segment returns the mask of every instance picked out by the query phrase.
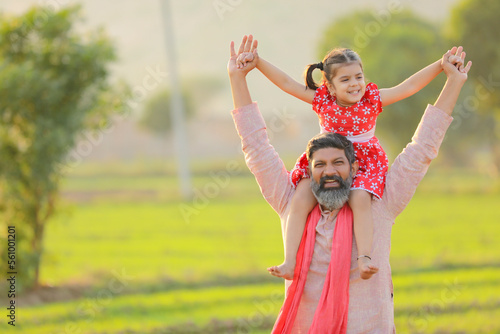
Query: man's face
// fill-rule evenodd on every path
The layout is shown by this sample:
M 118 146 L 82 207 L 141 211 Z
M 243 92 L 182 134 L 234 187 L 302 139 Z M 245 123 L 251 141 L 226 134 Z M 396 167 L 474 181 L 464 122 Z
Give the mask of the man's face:
M 319 203 L 328 209 L 333 210 L 338 209 L 344 205 L 348 198 L 350 189 L 352 183 L 352 178 L 356 173 L 358 166 L 357 162 L 350 165 L 346 156 L 344 150 L 335 148 L 323 148 L 314 152 L 310 164 L 310 173 L 312 178 L 311 187 Z

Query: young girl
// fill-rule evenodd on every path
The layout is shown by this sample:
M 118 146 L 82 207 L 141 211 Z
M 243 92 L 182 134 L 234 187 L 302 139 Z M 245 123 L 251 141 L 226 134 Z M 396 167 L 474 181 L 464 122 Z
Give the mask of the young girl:
M 237 67 L 245 66 L 246 62 L 256 60 L 258 69 L 271 81 L 284 91 L 312 105 L 319 118 L 322 131 L 336 132 L 346 136 L 353 143 L 359 168 L 354 179 L 349 200 L 349 204 L 353 212 L 354 220 L 354 233 L 358 254 L 358 265 L 361 278 L 368 279 L 379 270 L 372 264 L 370 254 L 372 249 L 373 227 L 371 212 L 371 201 L 373 197 L 380 199 L 383 193 L 388 165 L 387 157 L 374 134 L 377 116 L 382 112 L 382 108 L 412 95 L 422 89 L 442 71 L 441 59 L 429 65 L 395 87 L 379 90 L 374 83 L 365 83 L 362 62 L 358 54 L 349 49 L 337 48 L 328 53 L 320 63 L 312 64 L 307 67 L 305 73 L 306 85 L 300 84 L 276 67 L 259 57 L 257 53 L 242 53 L 237 60 Z M 273 275 L 287 279 L 293 279 L 297 252 L 308 215 L 317 202 L 310 188 L 307 159 L 305 153 L 299 159 L 290 174 L 292 183 L 296 188 L 286 226 L 285 239 L 285 260 L 281 265 L 268 268 L 269 272 Z M 312 78 L 312 72 L 317 68 L 322 72 L 323 80 L 319 88 Z M 458 66 L 463 65 L 462 57 L 450 56 L 450 62 Z M 457 54 L 463 54 L 460 46 Z M 248 38 L 250 43 L 253 38 L 250 34 Z

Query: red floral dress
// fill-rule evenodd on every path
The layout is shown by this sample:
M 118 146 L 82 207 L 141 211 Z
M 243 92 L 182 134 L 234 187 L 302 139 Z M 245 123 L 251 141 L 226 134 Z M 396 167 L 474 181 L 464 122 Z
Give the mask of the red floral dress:
M 385 184 L 385 180 L 388 169 L 388 159 L 377 138 L 373 135 L 375 128 L 377 116 L 382 112 L 379 90 L 373 82 L 366 85 L 366 92 L 360 101 L 349 107 L 344 107 L 337 105 L 336 98 L 331 95 L 325 84 L 318 88 L 312 103 L 313 109 L 318 115 L 322 131 L 342 134 L 353 142 L 356 158 L 359 164 L 359 168 L 355 176 L 351 189 L 362 189 L 374 194 L 378 199 L 382 197 Z M 301 179 L 309 177 L 307 170 L 308 162 L 306 152 L 298 159 L 294 168 L 290 173 L 290 179 L 295 188 Z

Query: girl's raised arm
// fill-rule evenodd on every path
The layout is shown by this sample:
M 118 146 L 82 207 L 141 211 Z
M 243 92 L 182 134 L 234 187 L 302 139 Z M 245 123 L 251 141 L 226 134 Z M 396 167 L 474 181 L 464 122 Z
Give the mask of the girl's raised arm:
M 441 59 L 439 59 L 413 75 L 395 87 L 384 89 L 380 89 L 380 93 L 382 106 L 386 106 L 399 101 L 415 94 L 427 85 L 443 70 L 441 64 Z M 453 58 L 453 63 L 463 67 L 463 61 L 465 54 L 462 47 L 456 48 L 455 46 L 452 50 L 448 51 Z M 456 55 L 451 55 L 456 53 Z
M 257 63 L 257 68 L 272 82 L 282 90 L 287 93 L 307 103 L 312 104 L 315 95 L 315 91 L 311 89 L 305 85 L 298 82 L 281 70 L 267 61 L 261 58 L 260 57 Z
M 259 57 L 256 49 L 254 52 L 240 52 L 236 63 L 238 68 L 245 68 L 247 63 L 252 63 L 256 62 L 258 68 L 268 79 L 285 92 L 293 96 L 310 104 L 312 104 L 315 94 L 315 90 L 310 89 L 305 85 L 298 82 L 281 70 L 267 61 Z M 244 35 L 243 43 L 248 44 L 246 43 L 252 44 L 253 36 L 249 35 L 248 37 Z M 256 46 L 256 41 L 253 42 Z

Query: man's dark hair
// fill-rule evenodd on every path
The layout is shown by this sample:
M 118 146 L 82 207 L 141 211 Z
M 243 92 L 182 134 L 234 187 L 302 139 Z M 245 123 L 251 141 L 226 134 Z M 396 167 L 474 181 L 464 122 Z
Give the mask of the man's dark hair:
M 310 140 L 307 146 L 306 152 L 307 158 L 310 162 L 314 153 L 315 152 L 320 149 L 327 148 L 335 148 L 343 150 L 347 159 L 351 166 L 355 161 L 355 156 L 353 144 L 344 136 L 337 133 L 326 132 L 321 134 L 317 135 Z

